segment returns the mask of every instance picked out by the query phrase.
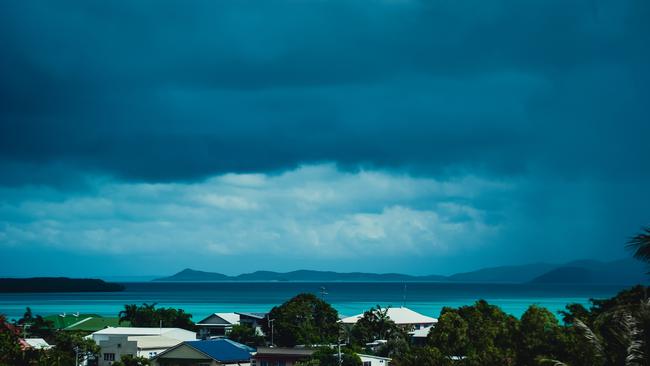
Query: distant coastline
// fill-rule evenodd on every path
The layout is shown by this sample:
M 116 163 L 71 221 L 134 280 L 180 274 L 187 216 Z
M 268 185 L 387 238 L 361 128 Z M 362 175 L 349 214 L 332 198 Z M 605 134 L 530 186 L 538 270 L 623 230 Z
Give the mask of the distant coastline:
M 35 277 L 33 278 L 0 278 L 0 293 L 32 293 L 73 292 L 117 292 L 122 291 L 126 288 L 121 284 L 106 282 L 99 279 L 77 279 L 62 277 Z
M 534 264 L 485 268 L 474 271 L 454 274 L 449 276 L 437 275 L 418 276 L 395 273 L 382 273 L 384 274 L 356 272 L 343 273 L 330 271 L 302 270 L 287 272 L 259 271 L 232 276 L 214 272 L 201 271 L 187 268 L 171 276 L 158 278 L 151 280 L 157 282 L 436 282 L 467 283 L 499 283 L 522 284 L 526 283 L 551 284 L 607 284 L 630 285 L 647 282 L 644 265 L 632 259 L 623 259 L 618 261 L 605 262 L 586 260 L 575 261 L 563 264 L 534 263 Z

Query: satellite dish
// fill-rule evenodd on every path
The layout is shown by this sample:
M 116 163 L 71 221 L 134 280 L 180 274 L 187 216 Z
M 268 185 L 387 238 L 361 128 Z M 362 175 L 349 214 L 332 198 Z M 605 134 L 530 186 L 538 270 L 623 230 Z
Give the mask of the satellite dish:
M 59 314 L 60 317 L 65 318 L 66 317 L 66 313 L 64 312 L 61 314 Z
M 79 317 L 80 313 L 78 312 L 74 313 L 73 312 L 73 316 L 77 318 Z

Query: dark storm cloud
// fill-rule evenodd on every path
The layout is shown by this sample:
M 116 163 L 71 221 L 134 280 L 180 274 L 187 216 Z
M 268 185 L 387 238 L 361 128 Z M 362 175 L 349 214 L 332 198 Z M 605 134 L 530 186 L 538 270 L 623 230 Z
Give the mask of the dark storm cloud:
M 64 2 L 4 1 L 0 5 L 0 252 L 7 257 L 20 257 L 30 250 L 60 258 L 38 268 L 45 274 L 87 270 L 67 265 L 79 252 L 104 264 L 95 271 L 145 273 L 150 269 L 200 266 L 209 270 L 215 261 L 228 262 L 222 269 L 237 274 L 241 263 L 262 254 L 272 270 L 309 268 L 423 273 L 454 272 L 488 265 L 587 258 L 612 259 L 626 255 L 623 242 L 648 220 L 650 166 L 650 3 L 644 0 L 434 1 L 237 1 L 70 1 Z M 34 270 L 14 261 L 1 269 L 8 275 Z
M 0 13 L 0 119 L 0 164 L 5 185 L 32 182 L 61 183 L 70 172 L 108 173 L 123 178 L 152 181 L 191 180 L 225 172 L 276 171 L 311 162 L 336 161 L 342 166 L 369 166 L 397 168 L 425 174 L 460 171 L 519 174 L 534 168 L 562 175 L 622 177 L 648 174 L 640 167 L 650 150 L 643 137 L 648 135 L 650 6 L 644 1 L 585 1 L 560 1 L 459 3 L 454 1 L 344 1 L 108 2 L 5 2 Z

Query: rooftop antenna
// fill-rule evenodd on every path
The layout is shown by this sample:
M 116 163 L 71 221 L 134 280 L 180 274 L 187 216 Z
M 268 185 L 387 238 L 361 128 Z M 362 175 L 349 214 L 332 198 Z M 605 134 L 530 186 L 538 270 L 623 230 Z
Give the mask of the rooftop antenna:
M 326 289 L 323 285 L 321 288 L 320 286 L 320 294 L 322 299 L 324 299 L 325 295 L 328 295 L 327 291 L 326 293 Z
M 406 283 L 404 283 L 403 296 L 403 300 L 402 307 L 405 307 L 405 305 L 407 297 L 407 287 Z

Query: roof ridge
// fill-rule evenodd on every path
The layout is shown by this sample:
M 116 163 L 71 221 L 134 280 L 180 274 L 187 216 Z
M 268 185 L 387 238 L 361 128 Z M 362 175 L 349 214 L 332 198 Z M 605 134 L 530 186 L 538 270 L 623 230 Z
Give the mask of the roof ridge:
M 87 317 L 80 321 L 78 321 L 64 328 L 65 329 L 69 329 L 73 327 L 81 324 L 91 319 L 93 319 L 93 317 Z

